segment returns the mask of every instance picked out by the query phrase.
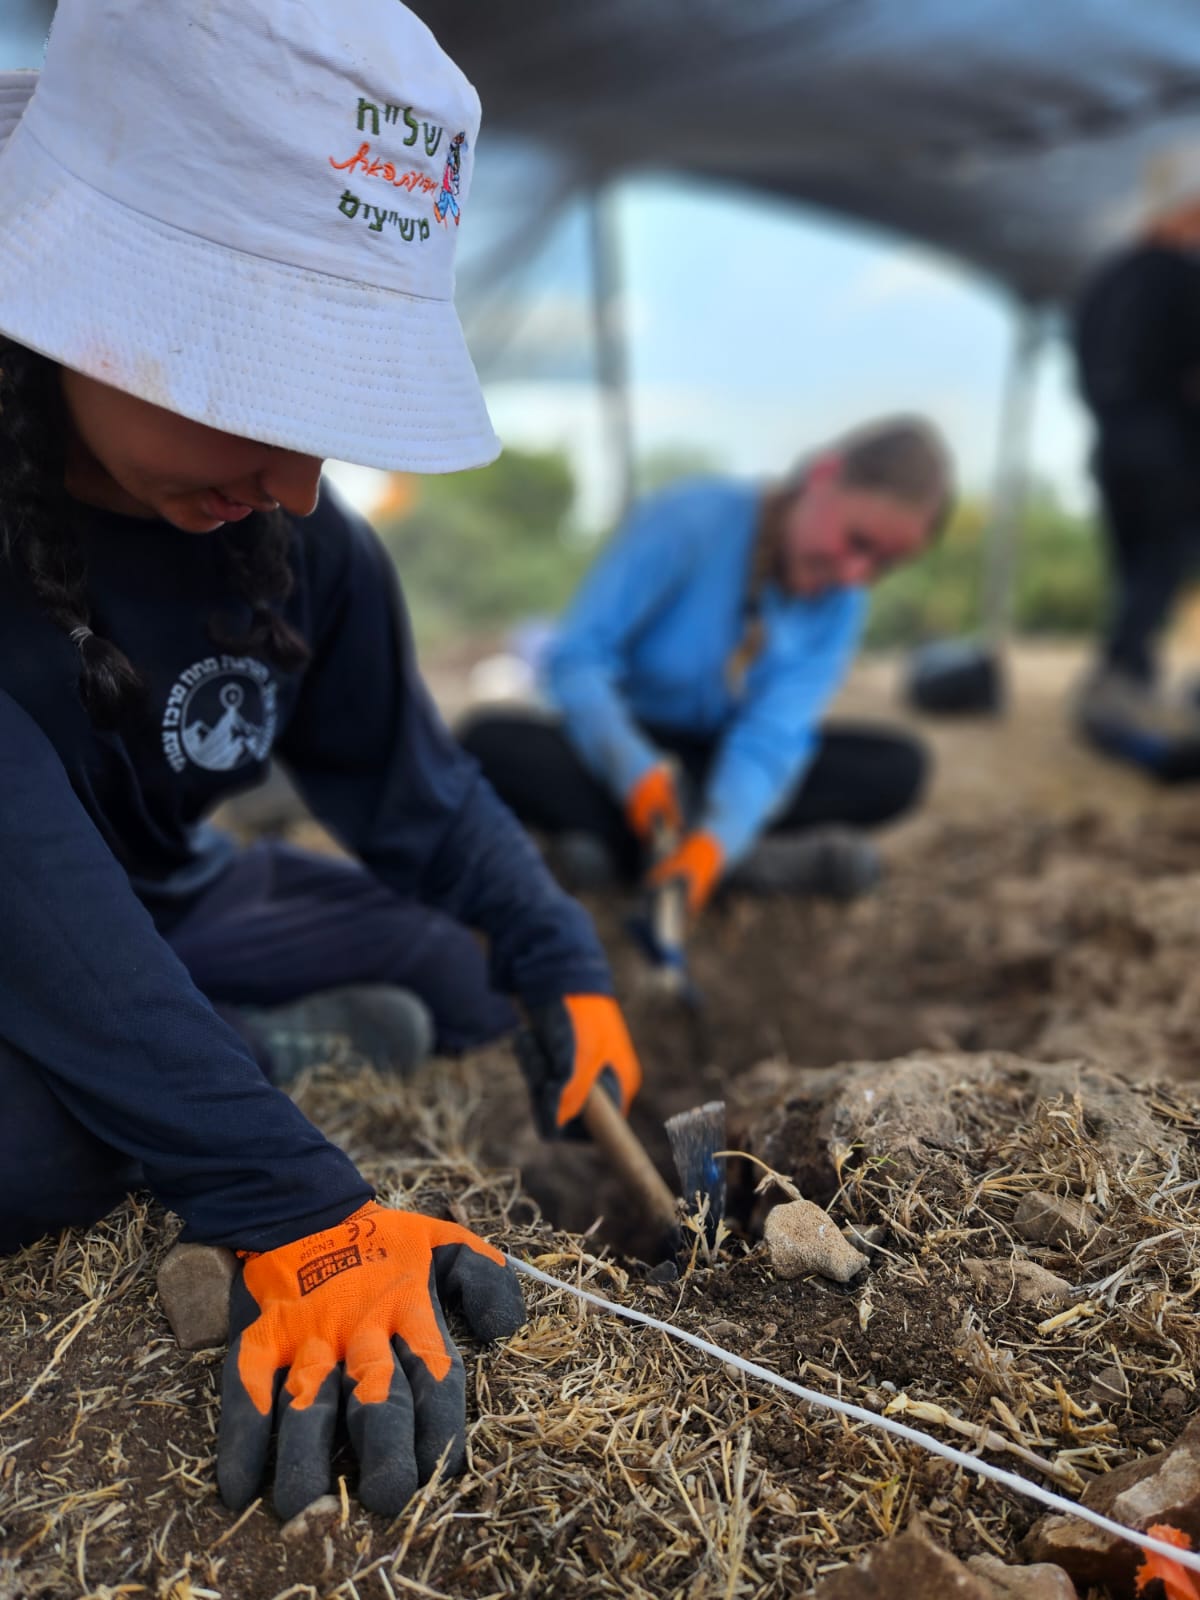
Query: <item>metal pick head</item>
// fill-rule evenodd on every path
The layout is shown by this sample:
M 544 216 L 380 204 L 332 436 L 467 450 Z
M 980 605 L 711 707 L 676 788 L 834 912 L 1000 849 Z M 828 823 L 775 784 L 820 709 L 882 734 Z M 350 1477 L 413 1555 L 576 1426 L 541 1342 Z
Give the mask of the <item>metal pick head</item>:
M 668 1118 L 665 1124 L 685 1203 L 690 1213 L 705 1211 L 705 1235 L 710 1249 L 715 1245 L 718 1226 L 724 1215 L 726 1192 L 725 1161 L 714 1153 L 726 1147 L 726 1107 L 724 1101 L 710 1101 L 700 1107 Z

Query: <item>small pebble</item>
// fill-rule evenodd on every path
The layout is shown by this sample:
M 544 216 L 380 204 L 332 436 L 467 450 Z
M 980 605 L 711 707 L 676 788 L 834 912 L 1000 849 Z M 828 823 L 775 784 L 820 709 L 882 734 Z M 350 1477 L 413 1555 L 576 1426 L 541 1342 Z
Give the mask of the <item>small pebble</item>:
M 1089 1391 L 1092 1397 L 1102 1404 L 1124 1403 L 1129 1397 L 1129 1384 L 1123 1371 L 1119 1366 L 1111 1365 L 1098 1370 L 1091 1383 Z
M 722 1343 L 728 1345 L 735 1345 L 744 1339 L 744 1330 L 737 1324 L 727 1319 L 718 1318 L 708 1324 L 706 1334 L 711 1342 Z
M 342 1515 L 341 1501 L 335 1495 L 325 1495 L 316 1500 L 282 1526 L 279 1536 L 286 1542 L 296 1542 L 313 1535 L 329 1531 Z

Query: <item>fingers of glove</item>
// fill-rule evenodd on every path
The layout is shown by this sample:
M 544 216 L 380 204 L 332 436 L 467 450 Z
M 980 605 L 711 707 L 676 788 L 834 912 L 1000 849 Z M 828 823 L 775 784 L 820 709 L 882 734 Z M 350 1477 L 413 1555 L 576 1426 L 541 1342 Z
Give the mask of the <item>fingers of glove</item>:
M 509 1335 L 526 1323 L 526 1312 L 520 1283 L 514 1268 L 506 1261 L 499 1263 L 466 1244 L 443 1244 L 433 1249 L 434 1282 L 430 1286 L 439 1322 L 445 1330 L 438 1304 L 460 1307 L 473 1336 L 488 1342 Z M 447 1344 L 453 1348 L 447 1334 Z
M 570 1021 L 574 1044 L 574 1068 L 559 1100 L 557 1120 L 560 1127 L 579 1115 L 593 1085 L 606 1068 L 611 1069 L 620 1084 L 620 1107 L 626 1116 L 642 1083 L 641 1069 L 620 1008 L 611 997 L 600 995 L 569 995 L 563 1003 Z
M 230 1303 L 230 1320 L 231 1340 L 236 1339 L 236 1368 L 243 1387 L 259 1412 L 270 1416 L 274 1401 L 279 1370 L 289 1364 L 275 1337 L 276 1321 L 265 1314 L 244 1280 L 244 1267 L 240 1266 L 231 1288 Z M 232 1344 L 229 1357 L 233 1358 Z
M 707 902 L 719 878 L 724 858 L 723 848 L 715 836 L 703 831 L 690 833 L 680 847 L 651 870 L 645 881 L 652 889 L 682 878 L 687 887 L 688 909 L 691 915 L 697 915 Z
M 642 840 L 649 841 L 660 828 L 675 832 L 680 831 L 683 825 L 682 809 L 670 769 L 666 764 L 660 763 L 650 768 L 637 782 L 628 794 L 625 807 L 626 817 L 634 833 Z
M 397 1337 L 393 1342 L 402 1367 L 410 1385 L 414 1410 L 414 1445 L 418 1479 L 423 1483 L 429 1480 L 445 1451 L 447 1475 L 461 1471 L 465 1455 L 466 1415 L 466 1377 L 463 1361 L 447 1330 L 435 1296 L 433 1305 L 450 1360 L 449 1367 L 440 1378 L 434 1376 L 426 1361 L 414 1355 L 403 1339 Z M 430 1291 L 434 1292 L 434 1275 L 431 1270 Z
M 327 1369 L 314 1395 L 306 1404 L 292 1394 L 292 1374 L 285 1385 L 278 1408 L 279 1422 L 273 1497 L 274 1508 L 281 1519 L 289 1520 L 328 1491 L 331 1479 L 331 1453 L 338 1412 L 340 1384 L 339 1370 L 335 1367 Z
M 574 1058 L 574 1047 L 570 1021 L 560 1004 L 540 1008 L 535 1025 L 518 1030 L 514 1043 L 518 1061 L 528 1086 L 536 1120 L 543 1138 L 552 1139 L 558 1134 L 558 1109 L 562 1092 L 570 1076 Z
M 232 1510 L 241 1510 L 253 1499 L 262 1480 L 270 1447 L 272 1416 L 272 1407 L 269 1403 L 265 1414 L 254 1402 L 243 1383 L 239 1371 L 240 1348 L 243 1335 L 238 1334 L 231 1343 L 224 1362 L 222 1378 L 222 1403 L 218 1430 L 217 1469 L 218 1486 L 223 1501 Z M 283 1372 L 277 1372 L 272 1389 L 277 1388 Z
M 367 1509 L 385 1515 L 397 1515 L 416 1492 L 419 1482 L 414 1439 L 414 1408 L 410 1383 L 390 1342 L 387 1351 L 393 1369 L 385 1398 L 364 1403 L 355 1392 L 356 1387 L 348 1375 L 344 1380 L 347 1426 L 360 1470 L 358 1496 Z

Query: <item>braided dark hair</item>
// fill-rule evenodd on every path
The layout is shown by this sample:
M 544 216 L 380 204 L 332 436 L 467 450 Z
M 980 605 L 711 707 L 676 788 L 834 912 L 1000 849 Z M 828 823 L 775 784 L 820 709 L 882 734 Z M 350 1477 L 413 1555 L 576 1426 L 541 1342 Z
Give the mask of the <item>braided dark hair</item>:
M 24 571 L 40 607 L 54 624 L 78 643 L 81 666 L 78 692 L 94 725 L 110 729 L 141 699 L 142 681 L 122 650 L 91 632 L 86 566 L 65 484 L 67 419 L 55 364 L 13 342 L 0 339 L 0 555 Z
M 118 646 L 92 632 L 86 561 L 76 521 L 78 513 L 65 488 L 68 418 L 56 363 L 0 336 L 0 556 L 26 577 L 44 614 L 77 644 L 80 658 L 79 694 L 93 725 L 110 730 L 141 706 L 144 687 L 137 670 Z M 242 523 L 225 528 L 220 537 L 233 592 L 251 608 L 250 626 L 239 634 L 221 617 L 210 618 L 209 634 L 222 649 L 262 655 L 286 671 L 298 670 L 309 658 L 306 643 L 271 606 L 289 595 L 294 579 L 288 558 L 292 530 L 282 512 L 254 513 Z
M 243 522 L 227 525 L 218 535 L 234 593 L 251 607 L 250 626 L 240 632 L 219 616 L 211 617 L 208 626 L 211 639 L 225 651 L 262 656 L 285 671 L 297 671 L 311 659 L 307 643 L 271 603 L 280 604 L 291 594 L 295 580 L 289 557 L 292 535 L 291 525 L 282 511 L 252 513 Z

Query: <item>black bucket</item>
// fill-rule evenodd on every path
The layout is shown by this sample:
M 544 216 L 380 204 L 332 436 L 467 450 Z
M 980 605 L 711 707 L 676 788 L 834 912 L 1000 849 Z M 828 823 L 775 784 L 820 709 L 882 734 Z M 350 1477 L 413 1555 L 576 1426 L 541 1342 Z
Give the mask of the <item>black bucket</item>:
M 1005 697 L 1002 665 L 995 653 L 985 646 L 971 640 L 943 640 L 924 645 L 910 655 L 904 690 L 906 702 L 920 711 L 939 714 L 997 714 L 1003 709 Z

